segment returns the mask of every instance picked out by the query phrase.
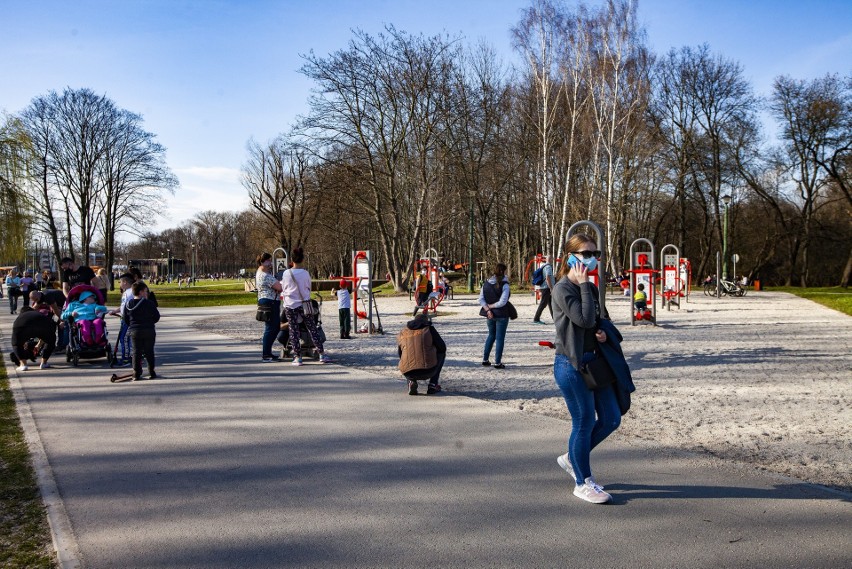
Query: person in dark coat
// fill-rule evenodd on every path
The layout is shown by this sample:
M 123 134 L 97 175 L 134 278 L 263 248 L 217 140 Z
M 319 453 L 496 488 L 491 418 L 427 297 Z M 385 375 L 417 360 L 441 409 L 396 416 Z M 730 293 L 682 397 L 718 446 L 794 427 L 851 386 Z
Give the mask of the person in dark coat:
M 446 344 L 425 314 L 421 314 L 409 321 L 404 329 L 398 334 L 398 354 L 400 358 L 399 369 L 408 380 L 409 395 L 418 395 L 418 380 L 428 380 L 427 394 L 433 394 L 442 390 L 439 381 L 446 354 Z
M 13 324 L 11 338 L 12 345 L 14 350 L 9 358 L 16 364 L 18 371 L 28 371 L 27 359 L 35 361 L 35 354 L 38 353 L 41 357 L 40 369 L 46 369 L 50 367 L 48 361 L 56 345 L 56 324 L 53 318 L 33 309 L 28 306 L 24 306 Z M 30 340 L 37 340 L 40 346 L 34 345 Z
M 134 381 L 142 379 L 142 356 L 146 359 L 150 380 L 158 377 L 155 371 L 155 360 L 154 347 L 156 336 L 155 325 L 160 319 L 159 311 L 152 301 L 148 300 L 148 287 L 143 281 L 137 281 L 132 285 L 133 297 L 126 304 L 123 318 L 127 324 L 132 346 L 132 362 L 134 373 Z

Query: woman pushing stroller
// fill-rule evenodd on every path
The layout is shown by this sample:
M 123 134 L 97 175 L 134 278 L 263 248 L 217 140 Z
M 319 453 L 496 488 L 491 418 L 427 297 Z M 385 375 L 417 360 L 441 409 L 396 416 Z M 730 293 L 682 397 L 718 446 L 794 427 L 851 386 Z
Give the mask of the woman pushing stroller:
M 293 365 L 299 366 L 303 365 L 300 347 L 300 340 L 299 323 L 303 323 L 307 328 L 316 350 L 320 355 L 319 359 L 320 363 L 327 363 L 332 360 L 324 353 L 323 342 L 318 332 L 314 317 L 305 315 L 304 306 L 311 303 L 311 280 L 308 271 L 301 267 L 304 260 L 304 252 L 302 248 L 295 248 L 292 252 L 291 257 L 292 267 L 284 272 L 281 280 L 283 308 L 289 326 L 290 342 L 294 356 Z

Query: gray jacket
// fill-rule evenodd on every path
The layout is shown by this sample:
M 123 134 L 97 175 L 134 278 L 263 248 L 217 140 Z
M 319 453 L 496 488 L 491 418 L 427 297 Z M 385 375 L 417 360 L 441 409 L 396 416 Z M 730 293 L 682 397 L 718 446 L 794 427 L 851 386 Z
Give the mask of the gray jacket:
M 589 281 L 578 286 L 566 277 L 562 277 L 555 285 L 552 292 L 553 316 L 557 335 L 555 345 L 556 353 L 567 356 L 575 369 L 579 369 L 583 350 L 585 329 L 597 329 L 597 317 L 596 303 L 598 296 L 598 289 Z

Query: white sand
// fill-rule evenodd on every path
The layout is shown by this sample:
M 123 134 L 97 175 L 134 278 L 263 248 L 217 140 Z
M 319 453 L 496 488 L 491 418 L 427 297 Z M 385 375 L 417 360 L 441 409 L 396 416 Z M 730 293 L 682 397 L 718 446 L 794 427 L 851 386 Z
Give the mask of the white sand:
M 608 295 L 607 310 L 626 339 L 623 345 L 637 387 L 630 410 L 615 436 L 640 439 L 663 449 L 699 451 L 808 481 L 850 491 L 852 482 L 852 317 L 785 293 L 755 292 L 744 297 L 716 299 L 697 292 L 679 309 L 658 310 L 658 325 L 630 326 L 627 297 Z M 531 323 L 535 308 L 531 294 L 512 296 L 520 317 L 509 324 L 503 360 L 507 367 L 503 371 L 480 366 L 486 331 L 473 295 L 459 295 L 443 303 L 434 322 L 449 347 L 441 382 L 445 391 L 472 396 L 527 411 L 570 420 L 565 404 L 552 378 L 553 351 L 538 345 L 539 340 L 553 340 L 554 333 L 547 311 L 544 326 Z M 376 381 L 398 379 L 395 335 L 410 317 L 413 307 L 407 296 L 377 299 L 385 335 L 353 334 L 356 340 L 338 340 L 336 302 L 327 299 L 323 307 L 324 329 L 329 339 L 325 350 L 339 363 L 376 373 Z M 198 323 L 203 328 L 259 344 L 262 327 L 247 309 L 245 320 L 232 322 L 219 318 Z

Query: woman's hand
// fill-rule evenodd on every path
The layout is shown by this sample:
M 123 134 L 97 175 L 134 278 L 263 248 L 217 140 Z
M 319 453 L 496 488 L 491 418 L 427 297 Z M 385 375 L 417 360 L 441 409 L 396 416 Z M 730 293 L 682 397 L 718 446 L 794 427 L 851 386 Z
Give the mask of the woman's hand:
M 601 343 L 605 343 L 607 337 L 605 331 L 599 329 L 599 330 L 596 331 L 595 336 L 598 342 Z
M 576 263 L 569 271 L 569 276 L 575 283 L 580 284 L 588 281 L 588 272 L 585 265 L 581 263 Z

